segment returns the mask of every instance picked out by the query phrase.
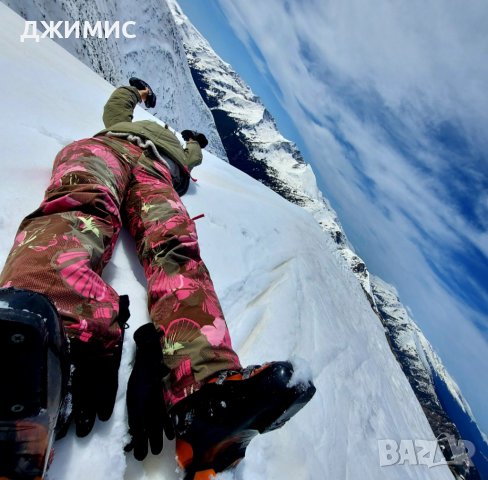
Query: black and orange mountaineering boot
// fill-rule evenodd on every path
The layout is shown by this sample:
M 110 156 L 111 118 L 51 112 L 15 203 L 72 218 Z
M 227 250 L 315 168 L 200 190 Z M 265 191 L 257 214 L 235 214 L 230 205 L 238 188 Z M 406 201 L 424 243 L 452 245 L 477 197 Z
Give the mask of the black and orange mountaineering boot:
M 68 378 L 66 340 L 58 315 L 53 305 L 44 295 L 30 291 L 11 288 L 0 289 L 0 383 L 1 387 L 0 402 L 0 479 L 24 480 L 42 479 L 48 465 L 52 445 Z
M 213 478 L 216 472 L 220 472 L 236 465 L 243 459 L 249 442 L 259 433 L 265 433 L 279 428 L 302 408 L 313 396 L 316 389 L 311 382 L 292 383 L 293 368 L 290 362 L 273 362 L 259 366 L 254 366 L 238 371 L 223 371 L 209 381 L 199 390 L 180 401 L 170 409 L 169 414 L 173 422 L 176 436 L 176 454 L 179 465 L 185 472 L 185 480 L 204 480 Z

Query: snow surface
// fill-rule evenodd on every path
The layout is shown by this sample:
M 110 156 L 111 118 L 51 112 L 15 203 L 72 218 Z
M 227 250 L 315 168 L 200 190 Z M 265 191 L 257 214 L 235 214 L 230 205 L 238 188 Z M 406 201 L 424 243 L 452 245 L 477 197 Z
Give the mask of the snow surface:
M 282 429 L 259 437 L 251 443 L 246 460 L 234 471 L 220 475 L 221 479 L 261 480 L 294 479 L 450 479 L 452 475 L 446 466 L 433 468 L 405 465 L 380 468 L 377 443 L 378 439 L 433 439 L 432 431 L 407 381 L 389 348 L 380 323 L 372 311 L 356 279 L 333 254 L 334 247 L 311 216 L 219 159 L 205 152 L 203 165 L 194 173 L 199 180 L 183 198 L 191 215 L 205 213 L 198 226 L 202 254 L 211 272 L 228 320 L 234 344 L 244 364 L 290 358 L 296 362 L 299 375 L 313 375 L 318 390 L 311 403 Z M 25 21 L 0 3 L 0 68 L 9 74 L 0 76 L 0 83 L 5 93 L 0 118 L 0 138 L 3 154 L 0 223 L 0 260 L 5 259 L 13 241 L 17 226 L 24 216 L 37 208 L 49 179 L 52 160 L 59 149 L 71 141 L 88 136 L 102 128 L 101 115 L 103 106 L 113 87 L 52 41 L 19 43 Z M 113 258 L 104 275 L 117 291 L 130 294 L 132 314 L 120 370 L 120 385 L 114 414 L 109 422 L 98 423 L 89 437 L 78 440 L 73 432 L 55 445 L 56 455 L 48 475 L 50 480 L 84 479 L 99 480 L 175 480 L 181 476 L 176 471 L 173 442 L 166 442 L 163 454 L 140 463 L 122 452 L 126 437 L 125 386 L 134 349 L 131 334 L 148 319 L 146 311 L 145 281 L 136 259 L 132 240 L 123 233 Z M 138 107 L 135 118 L 150 118 L 149 114 Z

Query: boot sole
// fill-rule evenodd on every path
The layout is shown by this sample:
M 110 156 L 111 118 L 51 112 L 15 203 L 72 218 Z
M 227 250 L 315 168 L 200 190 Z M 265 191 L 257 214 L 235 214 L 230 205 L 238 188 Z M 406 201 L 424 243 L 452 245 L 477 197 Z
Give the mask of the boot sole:
M 48 454 L 53 438 L 53 431 L 46 408 L 47 398 L 48 333 L 45 319 L 34 313 L 6 308 L 0 308 L 0 385 L 2 385 L 2 396 L 0 400 L 0 478 L 20 480 L 41 479 L 46 468 Z

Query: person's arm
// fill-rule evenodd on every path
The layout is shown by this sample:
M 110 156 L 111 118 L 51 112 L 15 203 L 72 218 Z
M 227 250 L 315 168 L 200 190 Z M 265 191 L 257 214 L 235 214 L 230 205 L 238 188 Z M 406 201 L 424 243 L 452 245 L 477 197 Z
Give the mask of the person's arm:
M 130 86 L 118 87 L 115 91 L 114 91 L 105 105 L 103 115 L 103 121 L 106 128 L 108 128 L 117 123 L 122 122 L 131 122 L 133 118 L 133 112 L 136 105 L 147 97 L 148 89 L 141 91 L 134 87 Z
M 192 140 L 187 140 L 186 144 L 186 148 L 184 149 L 185 155 L 185 162 L 187 166 L 190 170 L 196 166 L 201 164 L 203 157 L 201 147 L 197 141 L 190 139 Z
M 187 142 L 185 150 L 185 160 L 186 164 L 190 170 L 194 167 L 202 163 L 203 156 L 201 150 L 208 145 L 208 141 L 204 134 L 196 131 L 186 129 L 181 132 L 183 139 Z

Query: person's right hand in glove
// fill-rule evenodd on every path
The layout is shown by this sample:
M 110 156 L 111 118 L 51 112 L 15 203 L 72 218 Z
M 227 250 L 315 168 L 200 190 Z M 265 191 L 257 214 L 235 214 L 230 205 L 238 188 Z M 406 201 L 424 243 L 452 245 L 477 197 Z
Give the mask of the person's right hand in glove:
M 101 350 L 88 343 L 73 338 L 70 342 L 70 359 L 74 369 L 71 381 L 72 407 L 72 415 L 76 428 L 76 434 L 80 437 L 85 437 L 91 432 L 97 416 L 102 421 L 106 421 L 111 417 L 114 407 L 118 386 L 118 372 L 121 358 L 125 324 L 130 317 L 129 306 L 129 299 L 127 295 L 121 295 L 119 302 L 119 314 L 117 320 L 121 329 L 121 336 L 117 345 L 109 350 Z
M 134 334 L 136 346 L 135 362 L 129 379 L 127 391 L 127 401 L 129 432 L 132 438 L 124 450 L 129 451 L 134 450 L 134 457 L 141 461 L 147 456 L 149 443 L 152 453 L 156 455 L 162 451 L 164 434 L 170 439 L 174 439 L 174 431 L 172 423 L 167 414 L 162 388 L 162 379 L 169 371 L 163 362 L 162 348 L 159 334 L 153 324 L 149 323 L 139 328 Z
M 102 421 L 106 421 L 111 417 L 115 403 L 118 386 L 118 370 L 120 362 L 122 347 L 122 338 L 120 344 L 114 349 L 103 355 L 93 349 L 86 343 L 76 340 L 71 341 L 70 349 L 71 359 L 74 367 L 71 390 L 72 396 L 72 414 L 76 429 L 77 436 L 84 437 L 90 433 L 94 425 L 97 416 Z
M 182 130 L 181 134 L 183 138 L 186 142 L 193 140 L 197 142 L 203 150 L 208 144 L 208 141 L 204 134 L 195 131 L 189 130 Z

